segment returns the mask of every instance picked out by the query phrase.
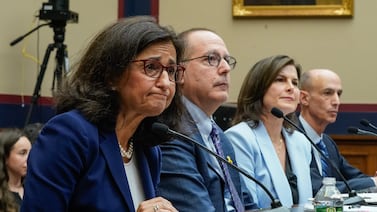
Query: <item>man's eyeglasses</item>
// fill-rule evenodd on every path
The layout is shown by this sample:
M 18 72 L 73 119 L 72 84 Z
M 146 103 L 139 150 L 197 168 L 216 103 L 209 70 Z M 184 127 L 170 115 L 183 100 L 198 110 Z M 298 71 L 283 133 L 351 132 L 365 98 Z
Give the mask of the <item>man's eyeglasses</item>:
M 166 70 L 168 74 L 168 77 L 171 82 L 179 82 L 182 80 L 184 73 L 185 69 L 183 66 L 175 64 L 170 65 L 166 66 L 162 65 L 159 61 L 151 59 L 146 59 L 142 60 L 134 60 L 130 62 L 143 62 L 143 68 L 145 75 L 146 75 L 153 78 L 159 78 L 164 70 Z
M 222 58 L 219 54 L 213 53 L 206 55 L 194 58 L 193 58 L 182 60 L 182 62 L 186 62 L 198 59 L 205 58 L 210 66 L 218 67 L 221 62 L 222 59 L 224 59 L 227 63 L 230 66 L 231 70 L 235 68 L 236 64 L 236 60 L 234 57 L 230 56 L 226 56 Z

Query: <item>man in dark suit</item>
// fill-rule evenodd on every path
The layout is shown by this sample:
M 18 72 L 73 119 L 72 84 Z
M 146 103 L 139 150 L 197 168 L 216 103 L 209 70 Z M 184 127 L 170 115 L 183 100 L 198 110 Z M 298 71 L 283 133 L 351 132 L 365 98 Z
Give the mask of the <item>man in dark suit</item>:
M 336 144 L 330 136 L 323 133 L 327 125 L 336 121 L 338 111 L 340 103 L 340 98 L 343 90 L 340 77 L 333 71 L 326 69 L 314 69 L 303 73 L 300 82 L 300 90 L 301 88 L 300 100 L 301 110 L 299 118 L 300 124 L 311 139 L 318 145 L 323 145 L 319 148 L 323 148 L 325 152 L 344 176 L 353 190 L 358 190 L 376 186 L 376 177 L 371 177 L 364 174 L 358 169 L 349 164 L 345 158 L 340 153 Z M 313 148 L 312 154 L 311 173 L 313 192 L 314 196 L 322 185 L 322 177 L 335 177 L 338 189 L 343 193 L 348 191 L 346 186 L 341 177 L 335 172 L 331 166 L 326 163 L 322 162 L 319 153 Z
M 180 85 L 182 89 L 184 103 L 188 111 L 185 123 L 185 133 L 198 142 L 206 146 L 231 161 L 235 164 L 235 155 L 231 144 L 225 136 L 222 130 L 214 123 L 212 115 L 228 97 L 230 78 L 230 72 L 236 65 L 236 59 L 231 57 L 222 38 L 211 30 L 199 28 L 186 31 L 179 35 L 184 43 L 183 64 L 186 68 L 183 81 Z M 212 212 L 243 211 L 250 206 L 250 200 L 243 201 L 241 190 L 241 180 L 238 172 L 229 167 L 227 172 L 224 167 L 214 157 L 190 142 L 179 140 L 175 140 L 161 146 L 162 154 L 162 165 L 160 183 L 157 189 L 158 194 L 166 198 L 181 212 L 201 211 Z

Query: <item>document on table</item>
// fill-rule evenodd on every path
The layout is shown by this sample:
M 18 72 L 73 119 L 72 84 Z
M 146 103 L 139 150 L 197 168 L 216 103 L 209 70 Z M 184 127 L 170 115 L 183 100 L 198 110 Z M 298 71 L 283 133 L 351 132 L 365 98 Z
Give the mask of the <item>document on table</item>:
M 357 195 L 363 198 L 366 202 L 367 203 L 372 205 L 376 204 L 377 206 L 377 193 L 357 193 Z M 348 194 L 342 194 L 343 198 L 347 198 L 348 196 Z

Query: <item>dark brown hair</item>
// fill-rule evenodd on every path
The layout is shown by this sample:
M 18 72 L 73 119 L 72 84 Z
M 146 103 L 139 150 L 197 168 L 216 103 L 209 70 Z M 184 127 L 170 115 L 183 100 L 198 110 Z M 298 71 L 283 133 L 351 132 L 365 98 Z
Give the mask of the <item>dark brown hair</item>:
M 174 31 L 167 27 L 163 27 L 157 24 L 154 18 L 147 16 L 137 16 L 119 20 L 115 23 L 107 27 L 103 30 L 94 38 L 81 59 L 75 67 L 76 68 L 72 74 L 66 81 L 63 87 L 55 96 L 57 113 L 60 113 L 75 109 L 79 110 L 88 120 L 96 125 L 101 129 L 114 129 L 115 125 L 116 117 L 119 111 L 120 105 L 118 92 L 111 89 L 111 84 L 121 77 L 122 73 L 127 69 L 133 59 L 144 50 L 152 44 L 164 42 L 172 42 L 175 48 L 177 56 L 177 64 L 181 59 L 182 45 Z M 178 124 L 178 119 L 183 107 L 180 99 L 181 93 L 177 85 L 176 92 L 172 102 L 168 108 L 157 118 L 173 126 Z
M 0 163 L 0 211 L 14 211 L 14 212 L 18 211 L 19 206 L 18 206 L 13 193 L 9 189 L 8 185 L 9 177 L 7 170 L 6 164 L 6 160 L 9 156 L 12 149 L 14 145 L 19 139 L 25 135 L 21 129 L 15 128 L 5 128 L 0 131 L 0 156 L 2 161 Z
M 268 89 L 280 72 L 282 68 L 288 65 L 292 65 L 296 68 L 298 77 L 300 80 L 301 70 L 301 66 L 288 56 L 284 55 L 277 55 L 268 57 L 261 60 L 256 63 L 247 74 L 244 80 L 238 97 L 236 114 L 233 120 L 233 124 L 236 124 L 242 121 L 249 121 L 253 122 L 255 128 L 258 124 L 262 114 L 263 114 L 263 98 Z M 284 122 L 284 126 L 289 129 L 291 126 Z M 295 114 L 289 114 L 288 117 L 291 117 Z

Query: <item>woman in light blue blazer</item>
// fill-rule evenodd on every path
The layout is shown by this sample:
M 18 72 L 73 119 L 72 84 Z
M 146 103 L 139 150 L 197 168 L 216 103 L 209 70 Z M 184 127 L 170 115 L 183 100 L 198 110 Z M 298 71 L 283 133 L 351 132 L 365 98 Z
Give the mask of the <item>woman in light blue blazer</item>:
M 303 204 L 312 196 L 310 172 L 311 152 L 311 147 L 309 142 L 304 135 L 295 130 L 287 123 L 283 119 L 275 117 L 270 111 L 274 107 L 278 108 L 289 117 L 291 118 L 297 107 L 299 99 L 299 93 L 298 84 L 301 72 L 301 66 L 295 62 L 292 58 L 284 55 L 276 55 L 261 60 L 254 65 L 247 75 L 244 81 L 238 98 L 236 115 L 233 121 L 235 125 L 226 131 L 227 136 L 233 144 L 238 165 L 266 186 L 275 199 L 279 199 L 284 206 L 289 207 L 295 204 Z M 249 193 L 260 208 L 265 208 L 270 207 L 271 200 L 264 190 L 260 186 L 245 177 L 243 179 Z

